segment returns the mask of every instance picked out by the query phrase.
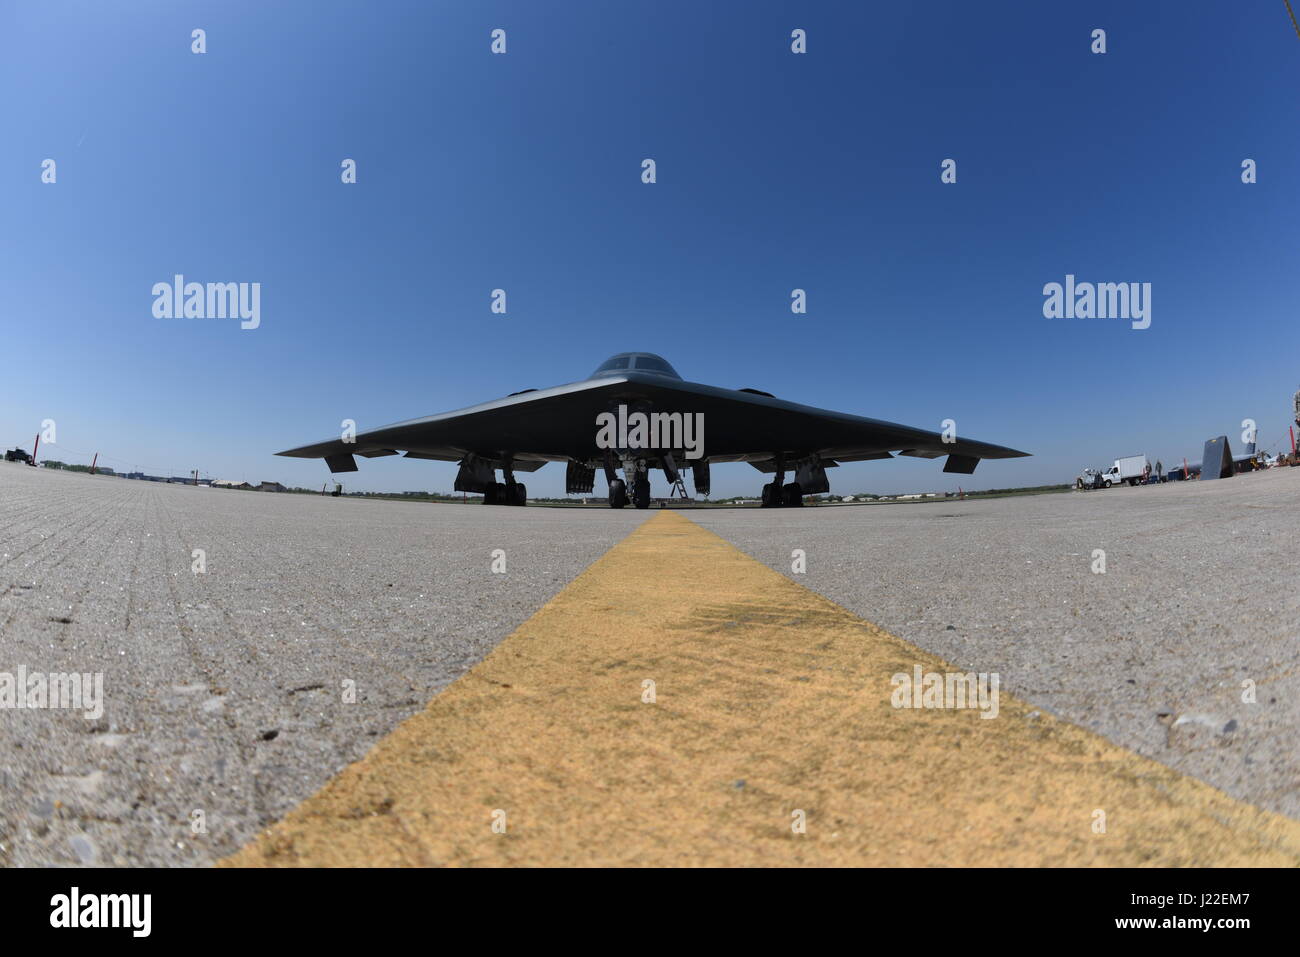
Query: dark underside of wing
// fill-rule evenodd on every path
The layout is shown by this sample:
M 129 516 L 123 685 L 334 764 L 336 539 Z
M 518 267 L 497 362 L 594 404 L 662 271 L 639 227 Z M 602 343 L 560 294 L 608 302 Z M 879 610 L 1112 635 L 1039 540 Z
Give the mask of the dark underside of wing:
M 868 418 L 804 406 L 761 394 L 714 387 L 633 372 L 626 375 L 519 394 L 462 410 L 405 422 L 358 434 L 354 443 L 336 439 L 278 453 L 288 456 L 326 459 L 333 471 L 351 471 L 351 455 L 370 457 L 406 452 L 407 457 L 457 461 L 470 453 L 493 460 L 511 456 L 517 469 L 527 471 L 549 461 L 598 459 L 603 453 L 596 447 L 597 416 L 622 404 L 662 413 L 703 414 L 703 454 L 712 461 L 749 461 L 758 467 L 778 455 L 791 459 L 814 455 L 842 462 L 891 457 L 892 453 L 925 457 L 949 456 L 946 471 L 970 472 L 979 459 L 1026 456 L 1027 452 L 962 438 L 946 443 L 940 434 Z

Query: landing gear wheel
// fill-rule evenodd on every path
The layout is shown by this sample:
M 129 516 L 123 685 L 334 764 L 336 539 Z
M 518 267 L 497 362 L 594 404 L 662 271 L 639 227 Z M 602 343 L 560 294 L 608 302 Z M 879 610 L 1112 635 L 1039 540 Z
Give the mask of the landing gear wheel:
M 638 472 L 634 480 L 633 497 L 634 506 L 638 509 L 645 509 L 649 507 L 650 501 L 650 483 L 648 475 L 643 472 Z
M 609 482 L 609 506 L 616 509 L 622 509 L 627 503 L 626 487 L 624 481 L 620 479 L 615 479 Z
M 509 503 L 517 506 L 526 506 L 527 502 L 527 492 L 525 483 L 514 483 L 515 493 L 513 498 Z
M 487 483 L 484 488 L 482 504 L 487 505 L 494 505 L 498 503 L 498 483 Z
M 781 503 L 781 497 L 774 483 L 769 483 L 762 486 L 761 499 L 761 507 L 765 508 L 780 507 Z
M 799 483 L 787 483 L 783 489 L 783 505 L 789 507 L 801 507 L 804 505 L 802 489 Z

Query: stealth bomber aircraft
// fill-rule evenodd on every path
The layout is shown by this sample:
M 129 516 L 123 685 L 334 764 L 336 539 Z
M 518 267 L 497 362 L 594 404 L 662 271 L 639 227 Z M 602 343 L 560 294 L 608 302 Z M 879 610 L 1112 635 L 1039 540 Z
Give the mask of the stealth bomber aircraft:
M 530 389 L 477 405 L 277 453 L 288 457 L 323 458 L 332 472 L 357 471 L 356 455 L 368 458 L 394 455 L 459 463 L 455 490 L 482 493 L 484 504 L 525 505 L 527 489 L 515 474 L 535 471 L 549 462 L 566 462 L 566 493 L 592 493 L 597 470 L 604 470 L 610 508 L 650 506 L 650 469 L 661 469 L 675 488 L 685 495 L 684 472 L 689 469 L 696 494 L 708 495 L 712 463 L 745 462 L 771 478 L 762 488 L 763 507 L 803 506 L 805 495 L 830 491 L 826 470 L 847 462 L 892 458 L 894 454 L 927 458 L 947 457 L 944 472 L 971 474 L 981 459 L 1020 457 L 1029 453 L 969 439 L 798 404 L 752 388 L 734 390 L 684 381 L 666 360 L 649 352 L 628 352 L 608 358 L 585 380 L 540 390 Z

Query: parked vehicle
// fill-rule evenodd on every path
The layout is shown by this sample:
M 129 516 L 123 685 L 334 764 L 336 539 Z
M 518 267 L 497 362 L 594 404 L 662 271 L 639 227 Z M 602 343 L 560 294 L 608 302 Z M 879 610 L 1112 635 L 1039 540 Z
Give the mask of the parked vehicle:
M 21 448 L 15 448 L 5 452 L 5 461 L 17 461 L 32 466 L 33 462 L 31 455 Z
M 1145 474 L 1151 469 L 1150 464 L 1145 455 L 1136 455 L 1117 459 L 1112 467 L 1102 473 L 1104 487 L 1125 483 L 1131 486 L 1136 486 L 1143 483 Z
M 1081 490 L 1090 490 L 1107 487 L 1108 483 L 1104 483 L 1103 475 L 1099 470 L 1091 468 L 1085 468 L 1081 474 L 1076 479 L 1076 489 Z

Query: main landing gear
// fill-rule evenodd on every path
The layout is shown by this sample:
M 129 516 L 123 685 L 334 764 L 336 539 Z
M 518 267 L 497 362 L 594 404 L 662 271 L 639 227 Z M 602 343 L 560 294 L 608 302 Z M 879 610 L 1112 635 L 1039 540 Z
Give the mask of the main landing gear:
M 761 507 L 765 508 L 786 507 L 803 507 L 804 503 L 802 486 L 798 482 L 784 483 L 785 467 L 781 457 L 777 456 L 775 462 L 776 467 L 774 481 L 763 486 L 761 497 Z
M 512 464 L 509 456 L 505 456 L 502 471 L 505 482 L 495 482 L 495 470 L 490 463 L 475 457 L 468 457 L 462 466 L 456 485 L 457 490 L 482 491 L 484 505 L 499 505 L 524 506 L 528 503 L 526 485 L 515 480 Z
M 504 505 L 525 506 L 527 502 L 527 493 L 525 484 L 511 480 L 505 483 L 495 482 L 486 485 L 483 495 L 483 505 Z
M 511 454 L 500 452 L 501 469 L 505 482 L 496 482 L 496 463 L 492 460 L 469 452 L 461 461 L 454 485 L 455 491 L 479 493 L 483 494 L 482 505 L 501 505 L 524 506 L 528 503 L 526 485 L 515 480 Z
M 803 507 L 804 501 L 802 489 L 799 483 L 791 482 L 780 486 L 775 483 L 770 483 L 762 487 L 761 507 L 767 508 L 778 507 Z

